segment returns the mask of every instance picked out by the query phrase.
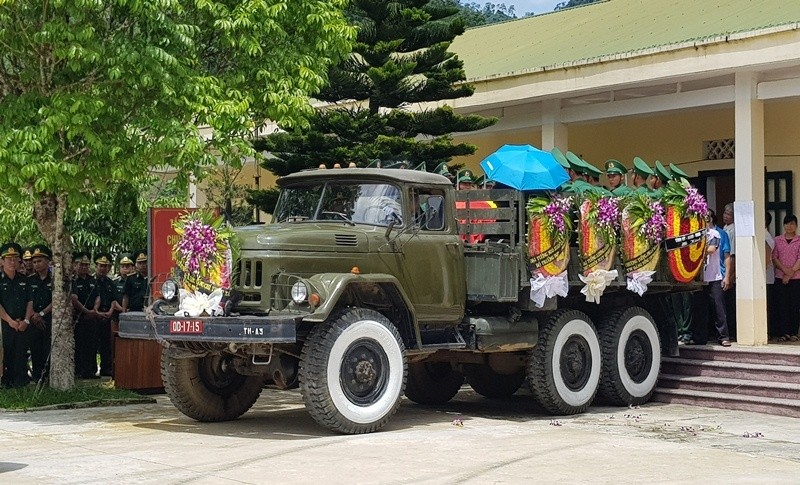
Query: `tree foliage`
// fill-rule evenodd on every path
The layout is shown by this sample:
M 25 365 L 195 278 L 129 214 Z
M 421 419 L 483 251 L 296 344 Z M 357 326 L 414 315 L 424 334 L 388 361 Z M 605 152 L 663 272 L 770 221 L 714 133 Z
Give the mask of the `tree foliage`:
M 327 68 L 348 52 L 355 32 L 342 15 L 343 0 L 42 0 L 0 0 L 0 181 L 0 193 L 14 201 L 32 200 L 37 226 L 55 254 L 55 279 L 60 279 L 69 240 L 64 230 L 66 207 L 83 208 L 116 183 L 143 184 L 151 168 L 169 166 L 177 171 L 179 182 L 184 183 L 192 173 L 201 178 L 199 167 L 215 162 L 217 157 L 234 164 L 252 150 L 247 140 L 252 132 L 269 118 L 288 126 L 301 126 L 309 109 L 307 96 L 323 86 Z M 72 386 L 72 372 L 61 365 L 72 358 L 71 341 L 53 341 L 53 379 L 60 388 Z M 65 303 L 58 284 L 54 294 L 54 322 L 71 321 L 62 317 Z
M 570 0 L 558 3 L 553 10 L 562 10 L 562 9 L 574 7 L 586 5 L 596 2 L 600 0 Z
M 410 109 L 415 105 L 470 96 L 474 88 L 467 83 L 462 61 L 448 49 L 453 39 L 464 31 L 464 23 L 456 6 L 424 0 L 353 0 L 347 10 L 348 17 L 358 31 L 352 55 L 330 69 L 329 82 L 316 98 L 327 104 L 317 108 L 309 120 L 309 127 L 278 124 L 285 130 L 255 141 L 258 151 L 268 151 L 275 157 L 266 159 L 261 165 L 280 177 L 321 163 L 366 166 L 378 158 L 385 164 L 402 160 L 412 167 L 423 164 L 430 170 L 440 163 L 449 161 L 454 157 L 473 154 L 477 147 L 466 143 L 454 143 L 450 133 L 473 131 L 492 125 L 497 119 L 459 115 L 447 106 L 429 109 Z M 271 212 L 275 198 L 261 196 L 250 197 L 251 202 L 264 204 L 262 210 Z
M 483 4 L 476 2 L 462 2 L 458 0 L 433 0 L 431 4 L 458 8 L 467 28 L 511 20 L 517 18 L 515 7 L 512 5 L 508 6 L 504 3 L 496 3 L 487 2 Z

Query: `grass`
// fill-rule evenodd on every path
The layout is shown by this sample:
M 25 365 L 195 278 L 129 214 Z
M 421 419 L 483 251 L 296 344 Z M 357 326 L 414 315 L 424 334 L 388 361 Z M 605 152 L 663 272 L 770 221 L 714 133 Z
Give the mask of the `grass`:
M 23 388 L 0 390 L 0 408 L 8 410 L 25 410 L 47 406 L 57 408 L 63 408 L 82 407 L 132 403 L 152 402 L 152 399 L 130 391 L 117 389 L 103 385 L 91 386 L 78 386 L 70 390 L 64 391 L 57 390 L 47 387 L 37 390 L 35 386 L 31 385 Z

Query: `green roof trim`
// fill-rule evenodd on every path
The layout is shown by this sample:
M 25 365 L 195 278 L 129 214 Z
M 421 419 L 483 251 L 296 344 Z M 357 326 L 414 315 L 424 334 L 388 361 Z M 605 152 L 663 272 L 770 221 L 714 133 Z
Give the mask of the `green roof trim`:
M 464 62 L 468 81 L 539 71 L 549 67 L 561 67 L 572 64 L 587 64 L 592 60 L 668 47 L 679 47 L 684 44 L 724 41 L 730 36 L 742 39 L 744 33 L 758 33 L 765 30 L 778 31 L 800 28 L 800 2 L 781 0 L 607 0 L 602 2 L 470 29 L 454 40 L 451 48 Z

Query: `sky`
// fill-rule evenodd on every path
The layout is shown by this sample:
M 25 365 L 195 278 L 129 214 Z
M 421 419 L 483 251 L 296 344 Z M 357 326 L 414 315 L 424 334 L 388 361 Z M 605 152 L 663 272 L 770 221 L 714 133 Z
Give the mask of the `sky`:
M 563 0 L 487 0 L 491 3 L 504 3 L 508 6 L 514 5 L 517 16 L 520 17 L 531 11 L 537 14 L 549 12 L 553 10 L 555 6 Z M 475 2 L 481 4 L 486 3 L 486 0 L 470 0 L 471 2 Z

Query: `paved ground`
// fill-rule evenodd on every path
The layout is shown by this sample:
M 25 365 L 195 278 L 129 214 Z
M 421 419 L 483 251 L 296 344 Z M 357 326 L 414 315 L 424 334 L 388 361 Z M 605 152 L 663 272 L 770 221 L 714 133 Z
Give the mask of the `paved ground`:
M 346 436 L 332 434 L 317 426 L 304 410 L 297 391 L 266 390 L 252 411 L 234 423 L 199 424 L 178 413 L 162 395 L 156 404 L 63 411 L 0 414 L 0 482 L 17 485 L 29 483 L 307 483 L 322 484 L 351 483 L 435 484 L 486 483 L 798 483 L 800 479 L 800 420 L 751 413 L 651 403 L 638 409 L 592 408 L 587 414 L 554 420 L 537 409 L 530 396 L 522 392 L 506 400 L 489 402 L 466 388 L 445 408 L 425 408 L 406 401 L 385 431 L 368 435 Z M 452 424 L 456 417 L 463 421 L 463 428 Z M 764 437 L 745 438 L 746 432 Z

